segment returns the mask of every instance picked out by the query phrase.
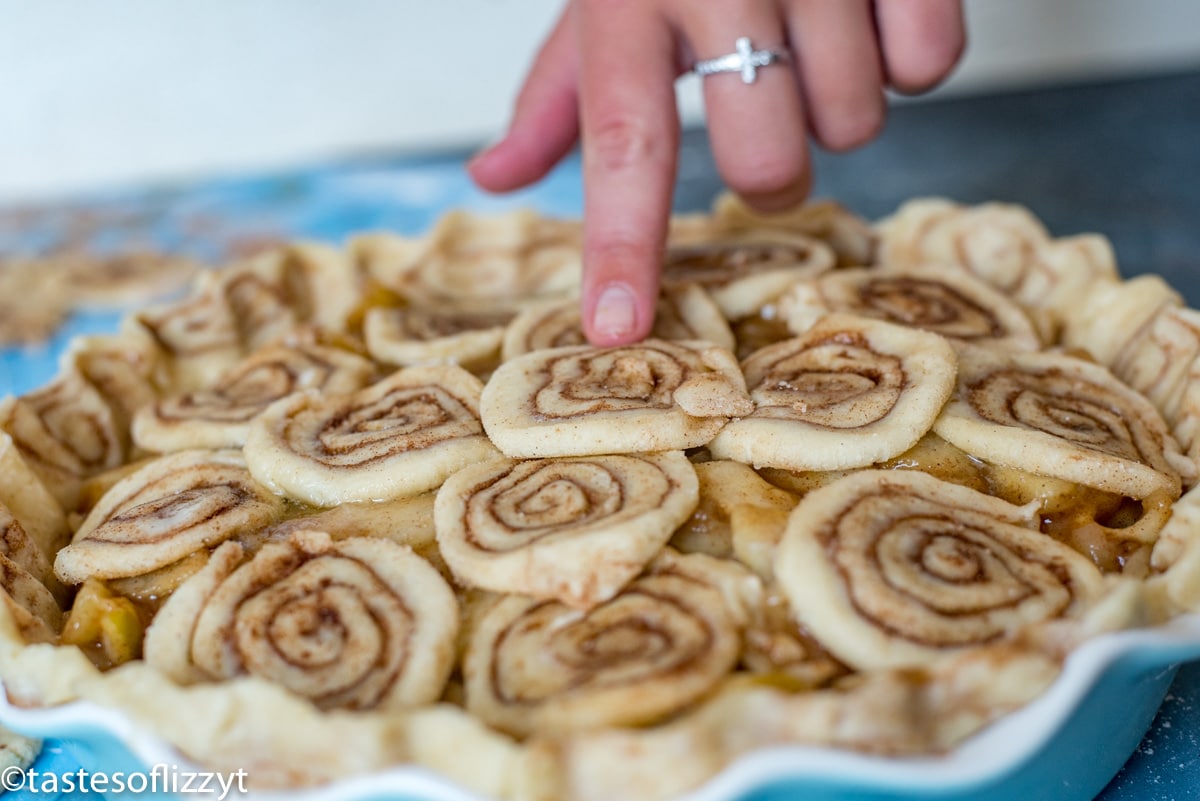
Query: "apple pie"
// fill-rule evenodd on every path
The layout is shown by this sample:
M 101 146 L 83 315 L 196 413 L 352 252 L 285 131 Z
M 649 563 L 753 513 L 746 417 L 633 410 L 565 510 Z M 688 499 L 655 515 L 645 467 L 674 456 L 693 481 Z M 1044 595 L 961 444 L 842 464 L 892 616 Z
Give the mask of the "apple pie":
M 121 710 L 138 727 L 212 770 L 246 770 L 254 787 L 296 789 L 406 764 L 425 767 L 487 797 L 509 801 L 660 800 L 692 790 L 756 748 L 801 744 L 896 756 L 943 752 L 1047 690 L 1071 651 L 1088 638 L 1200 610 L 1200 316 L 1159 278 L 1121 279 L 1107 240 L 1096 234 L 1057 238 L 1022 207 L 916 199 L 874 225 L 829 201 L 765 217 L 726 197 L 709 212 L 673 220 L 654 332 L 641 344 L 598 349 L 585 343 L 577 307 L 581 225 L 526 212 L 488 217 L 451 213 L 421 238 L 366 233 L 342 248 L 299 243 L 199 274 L 184 298 L 131 312 L 117 333 L 77 340 L 49 385 L 0 402 L 0 677 L 11 703 L 36 710 L 80 699 Z

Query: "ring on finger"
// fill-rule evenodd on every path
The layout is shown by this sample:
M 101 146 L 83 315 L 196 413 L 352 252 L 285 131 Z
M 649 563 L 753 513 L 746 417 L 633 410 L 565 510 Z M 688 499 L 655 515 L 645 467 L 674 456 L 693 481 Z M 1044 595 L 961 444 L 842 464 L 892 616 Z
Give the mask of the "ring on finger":
M 696 62 L 692 71 L 701 77 L 730 72 L 739 72 L 744 84 L 752 84 L 757 80 L 757 69 L 774 64 L 787 64 L 791 62 L 791 54 L 786 48 L 779 48 L 755 50 L 749 37 L 738 37 L 735 42 L 735 52 L 717 57 Z

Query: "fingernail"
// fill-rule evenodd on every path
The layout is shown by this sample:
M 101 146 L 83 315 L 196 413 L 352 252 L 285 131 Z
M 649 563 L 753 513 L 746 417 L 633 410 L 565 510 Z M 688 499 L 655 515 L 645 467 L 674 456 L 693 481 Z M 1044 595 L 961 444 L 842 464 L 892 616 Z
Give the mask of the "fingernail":
M 599 335 L 607 338 L 625 336 L 635 328 L 635 303 L 633 294 L 626 286 L 619 284 L 609 284 L 602 290 L 593 312 L 593 330 Z

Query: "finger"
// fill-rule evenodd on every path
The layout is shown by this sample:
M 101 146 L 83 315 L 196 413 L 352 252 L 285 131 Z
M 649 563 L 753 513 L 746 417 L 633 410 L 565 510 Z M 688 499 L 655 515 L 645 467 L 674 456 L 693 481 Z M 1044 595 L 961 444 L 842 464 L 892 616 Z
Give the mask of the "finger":
M 581 55 L 580 87 L 585 201 L 583 316 L 585 333 L 594 345 L 624 344 L 645 338 L 652 325 L 675 174 L 679 132 L 673 81 L 675 76 L 673 32 L 650 4 L 639 0 L 582 0 L 577 8 Z
M 741 73 L 733 72 L 704 76 L 703 90 L 711 146 L 717 167 L 725 182 L 755 209 L 767 212 L 795 205 L 807 195 L 811 182 L 805 117 L 795 73 L 784 64 L 759 67 L 751 84 L 744 83 Z M 783 49 L 787 40 L 775 4 L 754 0 L 736 2 L 706 5 L 706 13 L 679 14 L 678 24 L 699 59 L 708 59 L 735 52 L 735 41 L 740 35 L 748 38 L 755 49 Z
M 477 155 L 468 165 L 468 172 L 480 186 L 491 191 L 508 191 L 531 183 L 541 178 L 569 152 L 578 138 L 577 63 L 571 7 L 568 7 L 543 45 L 527 77 L 515 104 L 513 117 L 506 135 L 500 142 Z
M 961 0 L 876 0 L 876 16 L 888 83 L 899 91 L 909 93 L 926 91 L 945 79 L 959 60 L 965 46 L 966 38 Z
M 876 136 L 883 126 L 886 112 L 882 71 L 871 0 L 786 0 L 784 6 L 788 35 L 795 51 L 796 71 L 802 87 L 810 132 L 821 145 L 832 150 L 846 150 L 863 144 Z

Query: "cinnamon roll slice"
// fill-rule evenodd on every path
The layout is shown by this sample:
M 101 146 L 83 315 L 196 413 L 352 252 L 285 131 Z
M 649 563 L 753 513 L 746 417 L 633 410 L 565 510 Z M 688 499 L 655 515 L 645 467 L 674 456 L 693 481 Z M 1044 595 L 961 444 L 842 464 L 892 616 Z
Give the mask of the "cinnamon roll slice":
M 70 254 L 53 260 L 52 265 L 62 272 L 71 298 L 76 305 L 119 309 L 126 308 L 175 293 L 191 281 L 200 269 L 198 264 L 183 256 L 143 250 L 118 253 L 100 257 L 81 253 Z
M 144 659 L 181 683 L 224 680 L 247 674 L 276 682 L 324 709 L 385 709 L 432 703 L 440 696 L 454 661 L 459 612 L 454 594 L 434 568 L 406 548 L 382 539 L 354 538 L 334 542 L 324 531 L 299 531 L 288 542 L 268 544 L 245 563 L 237 543 L 222 544 L 206 568 L 182 585 L 163 607 L 147 632 Z
M 216 273 L 217 288 L 230 309 L 242 352 L 257 349 L 288 336 L 303 322 L 301 310 L 294 306 L 288 288 L 282 280 L 281 265 L 271 252 L 246 261 L 228 266 Z
M 753 210 L 734 193 L 725 193 L 718 197 L 713 206 L 713 218 L 720 228 L 732 230 L 748 230 L 777 229 L 797 232 L 816 238 L 829 245 L 835 253 L 838 267 L 865 266 L 874 263 L 877 236 L 870 223 L 837 202 L 829 200 L 810 200 L 792 209 L 777 213 L 763 214 Z
M 48 340 L 65 320 L 70 310 L 69 288 L 63 275 L 52 270 L 45 270 L 45 263 L 35 260 L 6 259 L 0 260 L 0 346 L 40 344 Z
M 488 216 L 454 212 L 441 217 L 428 236 L 412 239 L 383 234 L 360 237 L 352 242 L 351 249 L 370 276 L 415 304 L 454 304 L 564 295 L 576 291 L 582 271 L 580 223 L 544 218 L 528 210 Z
M 658 302 L 651 337 L 666 340 L 704 340 L 732 350 L 735 344 L 733 335 L 719 308 L 702 288 L 693 283 L 663 289 Z M 581 315 L 578 300 L 568 300 L 537 303 L 516 316 L 505 331 L 501 357 L 506 361 L 536 350 L 588 344 L 582 329 Z
M 241 533 L 264 526 L 282 515 L 285 502 L 254 481 L 237 451 L 183 451 L 154 460 L 115 484 L 85 518 L 71 544 L 59 552 L 55 561 L 55 573 L 66 583 L 78 584 L 91 577 L 112 578 L 136 576 L 170 565 L 198 550 L 214 546 Z
M 48 588 L 29 572 L 6 555 L 0 554 L 0 594 L 3 598 L 4 604 L 12 611 L 14 605 L 24 611 L 35 622 L 29 621 L 33 630 L 41 629 L 42 636 L 35 638 L 41 641 L 52 641 L 63 626 L 63 614 L 58 602 Z
M 736 663 L 748 613 L 742 603 L 762 592 L 756 578 L 733 563 L 697 554 L 681 556 L 666 550 L 640 577 L 609 601 L 588 611 L 573 610 L 559 603 L 510 595 L 487 609 L 471 634 L 463 664 L 467 709 L 495 727 L 519 736 L 651 723 L 684 708 L 711 691 Z
M 1153 403 L 1169 424 L 1177 425 L 1180 420 L 1184 397 L 1200 356 L 1200 311 L 1188 308 L 1171 308 L 1161 310 L 1137 332 L 1117 354 L 1110 365 L 1114 374 Z
M 132 432 L 136 444 L 149 451 L 165 452 L 196 448 L 235 448 L 243 445 L 251 421 L 271 403 L 298 391 L 313 389 L 332 394 L 348 393 L 365 386 L 374 378 L 377 369 L 371 361 L 348 351 L 313 343 L 285 342 L 264 347 L 237 363 L 211 387 L 165 398 L 152 405 L 141 408 L 135 415 Z
M 936 334 L 851 315 L 832 315 L 819 321 L 803 335 L 765 348 L 748 357 L 743 367 L 755 408 L 750 415 L 731 422 L 708 444 L 713 456 L 747 462 L 755 466 L 807 470 L 838 470 L 877 463 L 910 449 L 930 428 L 954 387 L 957 358 L 948 342 Z
M 18 568 L 26 573 L 46 588 L 61 605 L 68 600 L 68 594 L 54 574 L 51 561 L 37 543 L 25 530 L 4 504 L 0 502 L 0 555 L 10 560 Z
M 458 364 L 467 368 L 495 362 L 500 350 L 506 327 L 516 314 L 515 310 L 446 306 L 425 307 L 410 306 L 398 308 L 379 307 L 368 309 L 364 319 L 364 337 L 368 351 L 378 361 L 401 366 L 444 363 Z
M 128 433 L 120 429 L 115 415 L 99 392 L 75 370 L 67 369 L 48 385 L 23 396 L 0 401 L 0 428 L 10 436 L 15 447 L 27 464 L 65 509 L 73 510 L 78 502 L 82 483 L 90 477 L 121 465 L 124 461 L 128 445 Z
M 47 559 L 53 559 L 54 554 L 70 540 L 70 530 L 62 507 L 25 461 L 13 440 L 7 433 L 0 431 L 0 474 L 5 477 L 0 483 L 0 502 L 8 511 Z
M 684 283 L 696 283 L 707 291 L 729 320 L 734 320 L 754 314 L 764 305 L 780 295 L 795 281 L 814 277 L 831 269 L 837 260 L 833 250 L 823 242 L 798 232 L 778 230 L 745 231 L 706 233 L 698 238 L 676 234 L 668 249 L 662 272 L 662 285 L 669 287 Z
M 856 473 L 806 495 L 793 513 L 777 553 L 776 575 L 797 620 L 840 660 L 860 670 L 918 665 L 934 661 L 946 653 L 1010 637 L 1040 622 L 1081 614 L 1106 591 L 1102 574 L 1083 556 L 1036 530 L 1036 508 L 1017 506 L 916 471 L 865 471 Z
M 1178 498 L 1183 470 L 1190 478 L 1194 469 L 1183 456 L 1157 410 L 1143 397 L 1118 381 L 1104 368 L 1091 362 L 1053 353 L 1007 353 L 977 348 L 964 348 L 960 350 L 958 388 L 933 428 L 939 436 L 979 459 L 1041 475 L 1049 475 L 1139 500 L 1161 491 Z
M 1161 622 L 1183 613 L 1200 612 L 1200 486 L 1187 491 L 1175 504 L 1170 517 L 1153 548 L 1151 563 L 1155 573 L 1147 582 L 1151 597 L 1156 600 L 1154 623 Z
M 1102 236 L 1086 235 L 1053 240 L 1041 222 L 1024 207 L 991 202 L 968 207 L 941 199 L 917 199 L 906 203 L 875 227 L 880 237 L 880 262 L 889 266 L 909 267 L 933 264 L 954 264 L 965 268 L 1027 307 L 1058 309 L 1071 305 L 1080 289 L 1119 278 L 1111 247 Z
M 1142 275 L 1127 281 L 1098 282 L 1081 291 L 1065 313 L 1062 334 L 1062 345 L 1088 352 L 1101 364 L 1112 366 L 1133 340 L 1160 315 L 1171 309 L 1182 308 L 1183 298 L 1160 277 L 1155 275 Z
M 1030 318 L 1011 300 L 976 277 L 951 267 L 934 269 L 851 269 L 839 271 L 795 284 L 779 302 L 791 331 L 802 334 L 826 314 L 844 312 L 926 330 L 955 341 L 1020 350 L 1037 350 L 1041 344 Z
M 450 474 L 464 466 L 497 456 L 480 425 L 478 410 L 482 382 L 458 366 L 446 365 L 407 368 L 354 394 L 327 397 L 315 391 L 299 393 L 274 403 L 251 424 L 244 451 L 251 472 L 259 481 L 289 497 L 320 506 L 331 506 L 350 501 L 378 501 L 421 493 L 439 486 Z
M 1036 267 L 1035 253 L 1052 238 L 1040 221 L 1025 208 L 1012 204 L 987 203 L 971 207 L 938 198 L 922 198 L 909 201 L 876 225 L 880 238 L 880 261 L 886 265 L 909 267 L 935 263 L 960 265 L 985 278 L 1007 293 L 1018 290 Z
M 266 272 L 298 320 L 329 332 L 342 332 L 346 330 L 349 317 L 360 302 L 361 278 L 349 254 L 340 249 L 316 242 L 292 243 L 258 258 L 268 265 Z
M 506 455 L 517 458 L 681 450 L 706 444 L 723 427 L 729 417 L 747 414 L 754 408 L 746 394 L 743 376 L 730 352 L 703 342 L 649 340 L 637 345 L 610 348 L 566 347 L 533 352 L 501 364 L 488 383 L 481 398 L 481 416 L 489 437 Z
M 683 452 L 521 461 L 504 460 L 468 467 L 450 477 L 438 492 L 435 515 L 440 553 L 462 584 L 498 592 L 517 593 L 585 609 L 607 600 L 640 573 L 697 505 L 697 481 L 695 471 Z
M 70 365 L 97 390 L 112 411 L 117 430 L 130 433 L 133 418 L 139 409 L 155 402 L 158 398 L 157 374 L 162 367 L 159 350 L 145 332 L 128 328 L 118 335 L 83 337 L 71 341 L 63 361 L 64 365 Z
M 213 274 L 202 273 L 188 296 L 179 301 L 149 308 L 135 315 L 127 324 L 134 330 L 148 334 L 162 353 L 164 375 L 169 391 L 186 392 L 209 386 L 241 357 L 243 350 L 234 314 Z

